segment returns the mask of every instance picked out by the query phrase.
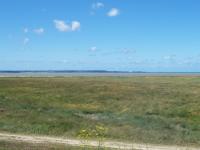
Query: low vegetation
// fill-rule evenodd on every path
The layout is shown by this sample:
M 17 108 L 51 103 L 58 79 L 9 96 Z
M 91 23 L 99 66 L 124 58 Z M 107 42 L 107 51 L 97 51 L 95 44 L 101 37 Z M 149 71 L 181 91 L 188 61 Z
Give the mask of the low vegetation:
M 200 145 L 200 77 L 72 77 L 60 78 L 0 78 L 0 132 L 32 134 L 74 137 L 78 138 L 89 132 L 101 135 L 93 130 L 97 127 L 104 127 L 100 130 L 106 129 L 106 132 L 102 131 L 102 137 L 108 139 L 122 140 L 125 141 L 164 144 L 193 145 Z M 98 139 L 98 136 L 87 136 Z

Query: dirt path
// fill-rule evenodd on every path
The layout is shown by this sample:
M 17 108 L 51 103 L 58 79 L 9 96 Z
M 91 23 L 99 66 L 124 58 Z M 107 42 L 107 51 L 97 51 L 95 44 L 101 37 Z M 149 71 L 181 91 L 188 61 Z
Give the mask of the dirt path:
M 38 136 L 22 135 L 16 134 L 0 133 L 0 140 L 12 141 L 20 141 L 30 143 L 49 143 L 64 144 L 74 146 L 82 146 L 84 145 L 97 147 L 99 146 L 99 142 L 97 141 L 89 141 L 85 142 L 81 140 L 75 139 L 60 138 L 56 137 Z M 103 147 L 108 148 L 118 149 L 131 150 L 135 149 L 138 150 L 200 150 L 200 148 L 196 148 L 192 147 L 188 148 L 189 147 L 168 146 L 144 144 L 128 143 L 119 142 L 111 141 L 106 141 L 102 143 L 102 145 Z

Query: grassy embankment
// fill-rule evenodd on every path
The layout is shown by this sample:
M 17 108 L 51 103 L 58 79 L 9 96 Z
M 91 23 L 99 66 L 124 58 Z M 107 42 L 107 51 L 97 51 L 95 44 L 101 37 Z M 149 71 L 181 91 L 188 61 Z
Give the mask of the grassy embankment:
M 106 138 L 134 142 L 156 143 L 186 145 L 200 145 L 200 78 L 196 77 L 68 77 L 66 78 L 0 78 L 0 132 L 5 132 L 31 134 L 49 135 L 60 136 L 77 137 L 81 129 L 93 129 L 97 124 L 107 128 Z

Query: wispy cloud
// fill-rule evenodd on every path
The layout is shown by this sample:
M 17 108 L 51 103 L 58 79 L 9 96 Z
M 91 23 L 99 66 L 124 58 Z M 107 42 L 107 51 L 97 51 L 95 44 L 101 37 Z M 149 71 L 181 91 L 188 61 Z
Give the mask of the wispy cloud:
M 23 44 L 25 45 L 29 43 L 30 39 L 26 37 L 25 39 L 24 37 Z
M 81 25 L 80 26 L 80 22 L 76 21 L 73 21 L 71 25 L 71 30 L 74 31 L 79 30 Z
M 171 55 L 167 55 L 163 57 L 164 60 L 169 61 L 174 61 L 176 59 L 176 55 L 172 54 Z
M 96 48 L 98 47 L 94 46 L 90 48 L 90 51 L 94 52 L 98 49 Z
M 96 11 L 105 7 L 104 3 L 100 2 L 95 2 L 97 3 L 93 3 L 91 9 L 92 7 L 92 11 L 90 13 L 91 15 L 95 15 Z
M 44 33 L 44 29 L 43 28 L 40 28 L 32 30 L 37 34 L 43 34 Z
M 24 28 L 23 31 L 24 33 L 28 33 L 29 29 L 28 28 Z
M 122 51 L 123 54 L 131 54 L 136 53 L 136 50 L 128 48 L 123 48 Z
M 54 22 L 56 29 L 60 31 L 61 32 L 63 32 L 76 31 L 80 29 L 81 25 L 79 21 L 73 21 L 69 24 L 68 25 L 65 21 L 61 20 L 54 20 Z
M 97 9 L 105 7 L 104 6 L 104 4 L 100 2 L 97 2 L 92 4 L 92 9 Z
M 56 29 L 57 29 L 62 32 L 65 32 L 70 31 L 71 27 L 63 21 L 61 20 L 54 20 L 54 22 Z
M 119 9 L 115 8 L 113 8 L 106 14 L 110 17 L 114 17 L 119 15 L 120 13 Z

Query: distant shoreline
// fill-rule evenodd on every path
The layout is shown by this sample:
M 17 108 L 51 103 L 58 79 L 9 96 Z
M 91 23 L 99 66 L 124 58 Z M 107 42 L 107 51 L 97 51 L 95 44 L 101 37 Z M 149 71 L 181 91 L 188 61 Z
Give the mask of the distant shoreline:
M 195 73 L 196 75 L 196 73 L 200 74 L 200 72 L 185 72 L 187 71 L 183 72 L 153 72 L 137 71 L 117 71 L 101 70 L 0 70 L 0 73 L 145 73 L 149 74 L 148 73 L 156 74 L 158 73 L 160 74 L 171 73 L 169 74 L 174 73 L 179 73 L 183 74 L 181 73 L 188 74 Z
M 0 73 L 145 73 L 147 72 L 139 71 L 115 71 L 99 70 L 0 70 Z
M 117 76 L 121 77 L 142 76 L 200 76 L 200 72 L 139 72 L 134 72 L 116 71 L 0 71 L 0 77 L 80 77 L 78 76 L 90 77 L 95 76 L 93 77 L 104 76 L 109 76 L 113 77 Z

